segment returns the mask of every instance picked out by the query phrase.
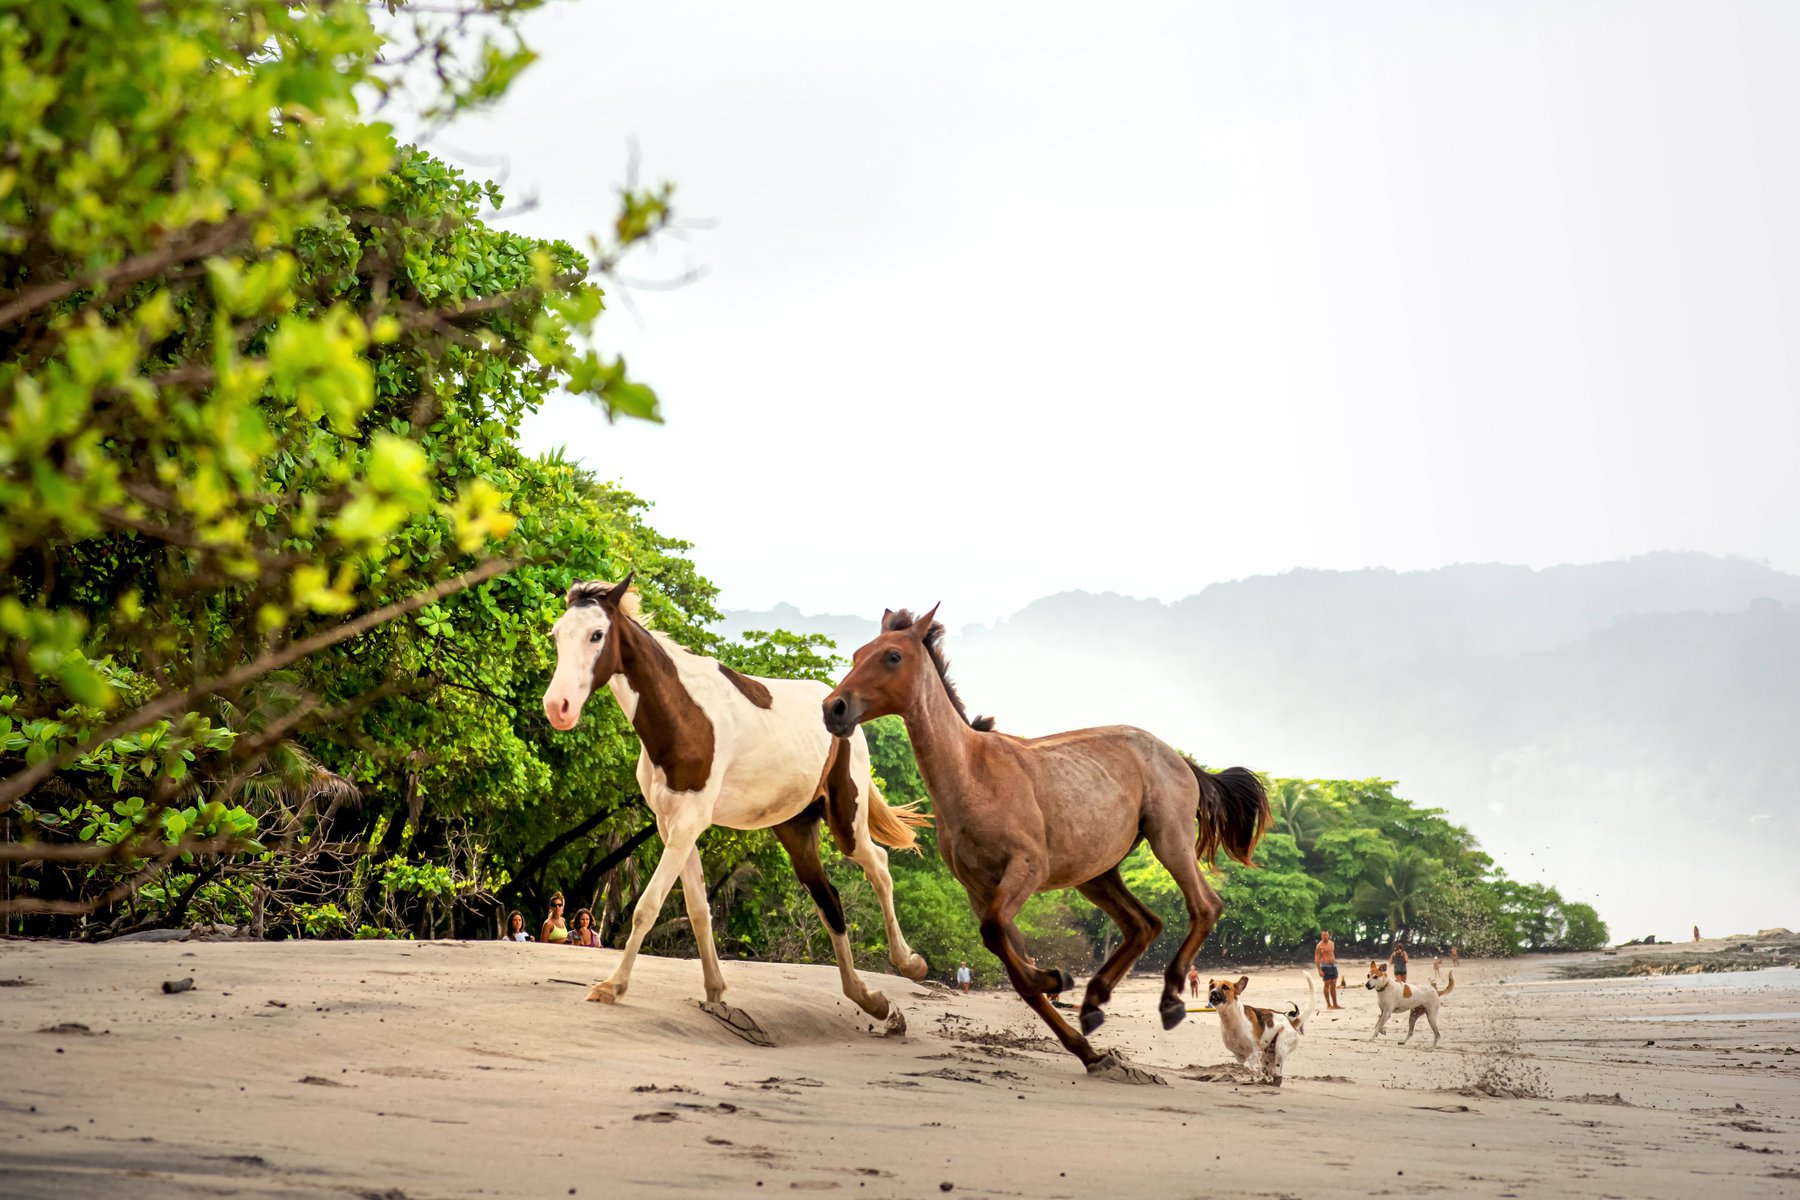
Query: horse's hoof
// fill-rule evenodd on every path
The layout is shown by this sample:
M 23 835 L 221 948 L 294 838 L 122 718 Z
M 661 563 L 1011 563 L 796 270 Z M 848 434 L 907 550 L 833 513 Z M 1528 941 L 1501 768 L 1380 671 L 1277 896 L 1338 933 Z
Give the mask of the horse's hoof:
M 1053 970 L 1057 980 L 1057 985 L 1048 994 L 1057 995 L 1074 990 L 1075 982 L 1071 974 L 1066 970 L 1060 967 Z
M 1185 1002 L 1178 997 L 1172 997 L 1164 1000 L 1159 1006 L 1162 1025 L 1165 1031 L 1173 1029 L 1184 1020 L 1187 1013 Z
M 929 965 L 927 961 L 922 955 L 914 953 L 908 964 L 903 967 L 898 968 L 903 976 L 915 982 L 925 979 L 929 973 Z
M 717 1020 L 735 1035 L 754 1045 L 765 1047 L 774 1046 L 773 1041 L 755 1020 L 747 1013 L 721 1001 L 695 1001 L 699 1008 Z
M 1166 1086 L 1166 1080 L 1154 1073 L 1127 1062 L 1115 1052 L 1109 1052 L 1087 1066 L 1087 1072 L 1092 1076 L 1118 1082 L 1139 1085 L 1157 1085 Z
M 1103 1025 L 1106 1018 L 1104 1011 L 1096 1007 L 1080 1013 L 1080 1025 L 1084 1035 L 1090 1035 Z
M 617 1002 L 619 994 L 610 982 L 601 982 L 593 985 L 586 997 L 587 1001 L 598 1002 L 611 1005 Z
M 907 1031 L 907 1023 L 903 1013 L 897 1006 L 891 1006 L 888 1016 L 881 1029 L 880 1036 L 887 1037 L 903 1037 Z

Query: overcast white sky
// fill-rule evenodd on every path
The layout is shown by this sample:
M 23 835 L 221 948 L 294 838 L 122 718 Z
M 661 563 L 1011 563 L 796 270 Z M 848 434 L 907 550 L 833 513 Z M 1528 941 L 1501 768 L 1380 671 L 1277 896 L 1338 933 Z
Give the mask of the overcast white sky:
M 539 202 L 515 227 L 574 240 L 605 226 L 633 137 L 647 178 L 677 181 L 682 211 L 718 222 L 691 242 L 705 279 L 608 315 L 604 336 L 664 398 L 667 426 L 608 425 L 579 402 L 555 401 L 525 431 L 530 448 L 558 445 L 655 502 L 657 527 L 686 539 L 731 608 L 791 601 L 810 611 L 868 612 L 941 600 L 952 623 L 995 618 L 1043 594 L 1073 587 L 1176 599 L 1217 580 L 1302 566 L 1423 568 L 1472 559 L 1544 565 L 1676 548 L 1743 554 L 1800 570 L 1800 349 L 1799 5 L 1784 2 L 1180 5 L 657 3 L 556 3 L 529 27 L 542 58 L 493 116 L 461 123 L 433 146 Z M 641 276 L 678 274 L 688 252 L 677 245 L 632 267 Z

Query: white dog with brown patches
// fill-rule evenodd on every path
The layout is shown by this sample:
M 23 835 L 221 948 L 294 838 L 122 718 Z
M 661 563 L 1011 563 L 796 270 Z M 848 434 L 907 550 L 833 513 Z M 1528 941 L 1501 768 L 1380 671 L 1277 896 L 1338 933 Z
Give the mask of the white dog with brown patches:
M 1388 963 L 1371 961 L 1366 988 L 1375 991 L 1382 1011 L 1372 1038 L 1384 1035 L 1387 1022 L 1395 1011 L 1410 1011 L 1408 1029 L 1402 1044 L 1409 1040 L 1421 1016 L 1426 1017 L 1434 1034 L 1433 1047 L 1442 1038 L 1437 1018 L 1441 999 L 1454 989 L 1454 971 L 1450 973 L 1447 984 L 1441 991 L 1430 985 L 1415 985 L 1390 977 Z
M 1217 1012 L 1222 1038 L 1228 1051 L 1236 1057 L 1239 1065 L 1250 1068 L 1254 1077 L 1264 1079 L 1279 1087 L 1282 1083 L 1285 1059 L 1298 1047 L 1306 1018 L 1294 1004 L 1286 1014 L 1242 1004 L 1241 997 L 1251 981 L 1245 975 L 1235 982 L 1214 979 L 1209 981 L 1209 1002 Z M 1306 978 L 1310 1001 L 1314 996 L 1314 986 L 1310 974 Z M 1317 1011 L 1316 1000 L 1312 1000 L 1313 1012 Z M 1250 1065 L 1253 1058 L 1259 1060 L 1256 1066 Z

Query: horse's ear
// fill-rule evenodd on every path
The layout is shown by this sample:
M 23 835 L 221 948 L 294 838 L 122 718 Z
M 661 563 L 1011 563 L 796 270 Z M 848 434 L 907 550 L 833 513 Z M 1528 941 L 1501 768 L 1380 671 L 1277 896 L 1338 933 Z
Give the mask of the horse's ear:
M 894 615 L 892 608 L 885 608 L 881 619 L 879 628 L 883 631 L 887 630 Z
M 914 622 L 912 628 L 915 638 L 922 641 L 927 638 L 935 622 L 935 615 L 941 605 L 941 600 L 921 617 Z
M 1240 996 L 1246 991 L 1250 981 L 1248 976 L 1242 976 L 1237 982 L 1235 986 L 1236 991 Z
M 605 593 L 603 598 L 608 607 L 617 608 L 626 596 L 635 578 L 635 570 L 631 570 L 622 581 Z

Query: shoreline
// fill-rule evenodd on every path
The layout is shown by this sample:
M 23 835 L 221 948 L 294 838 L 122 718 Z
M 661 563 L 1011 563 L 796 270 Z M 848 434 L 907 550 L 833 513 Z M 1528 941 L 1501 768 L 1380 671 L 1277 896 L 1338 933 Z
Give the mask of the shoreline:
M 1444 1043 L 1370 1041 L 1376 1005 L 1359 984 L 1344 988 L 1345 1011 L 1316 1014 L 1280 1089 L 1244 1082 L 1205 1012 L 1165 1033 L 1154 1015 L 1160 980 L 1129 977 L 1094 1040 L 1165 1076 L 1168 1087 L 1136 1087 L 1088 1077 L 1009 990 L 960 995 L 864 972 L 907 1013 L 908 1035 L 884 1040 L 841 995 L 833 967 L 727 961 L 728 1000 L 752 1013 L 778 1044 L 752 1048 L 698 1009 L 698 962 L 641 957 L 630 995 L 616 1007 L 584 1003 L 579 988 L 617 961 L 613 950 L 576 958 L 546 947 L 495 942 L 146 942 L 106 944 L 0 941 L 0 1000 L 0 1053 L 12 1069 L 1 1092 L 0 1193 L 23 1199 L 104 1192 L 156 1198 L 213 1194 L 288 1198 L 603 1195 L 705 1197 L 801 1190 L 899 1197 L 952 1192 L 1025 1197 L 1382 1193 L 1442 1190 L 1474 1195 L 1779 1196 L 1800 1188 L 1800 992 L 1729 979 L 1704 991 L 1680 978 L 1583 981 L 1554 975 L 1566 955 L 1463 961 L 1443 1011 Z M 1250 1003 L 1306 1005 L 1305 967 L 1228 966 L 1251 976 Z M 162 981 L 192 977 L 192 990 L 165 996 Z

